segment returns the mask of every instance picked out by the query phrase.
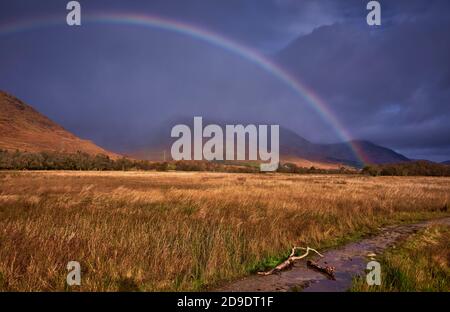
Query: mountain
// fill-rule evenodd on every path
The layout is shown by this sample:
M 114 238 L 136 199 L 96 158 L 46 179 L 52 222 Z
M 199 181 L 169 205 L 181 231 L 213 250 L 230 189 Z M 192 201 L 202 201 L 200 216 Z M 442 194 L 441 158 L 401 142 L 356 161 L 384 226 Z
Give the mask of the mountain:
M 292 131 L 282 128 L 280 131 L 280 153 L 285 157 L 289 155 L 311 160 L 333 163 L 339 163 L 359 167 L 363 165 L 363 161 L 368 163 L 379 164 L 405 162 L 410 160 L 406 157 L 396 152 L 391 149 L 378 145 L 368 141 L 358 140 L 347 142 L 331 144 L 319 144 L 310 142 Z M 359 160 L 355 154 L 355 150 L 364 158 Z
M 0 149 L 13 150 L 18 150 L 32 152 L 51 151 L 55 152 L 74 153 L 78 151 L 84 152 L 92 155 L 101 154 L 107 155 L 116 159 L 119 155 L 108 151 L 96 145 L 92 141 L 84 140 L 79 138 L 20 100 L 4 92 L 0 91 Z
M 93 155 L 98 154 L 105 154 L 115 159 L 120 156 L 96 145 L 90 141 L 79 138 L 20 100 L 0 90 L 0 149 L 13 150 L 19 150 L 33 152 L 48 151 L 72 153 L 79 151 Z M 280 157 L 282 161 L 289 161 L 303 167 L 336 168 L 345 165 L 360 167 L 364 164 L 355 155 L 354 150 L 356 149 L 366 162 L 377 164 L 395 163 L 409 161 L 406 157 L 388 148 L 364 140 L 331 144 L 320 144 L 309 141 L 291 130 L 280 126 Z M 136 151 L 132 151 L 129 155 L 139 159 L 159 160 L 170 159 L 170 146 L 175 139 L 170 137 L 171 126 L 177 124 L 192 125 L 192 120 L 184 119 L 163 123 L 163 126 L 153 131 L 153 139 L 148 145 L 144 146 Z M 223 121 L 219 122 L 205 119 L 203 124 L 217 124 L 222 125 L 231 124 Z M 260 124 L 262 123 L 240 121 L 241 124 Z
M 445 161 L 440 164 L 443 164 L 450 165 L 450 160 L 446 161 Z
M 280 157 L 282 161 L 295 163 L 300 166 L 304 167 L 331 168 L 338 168 L 343 165 L 358 167 L 363 165 L 362 161 L 356 156 L 354 150 L 356 149 L 360 155 L 364 155 L 364 161 L 368 163 L 379 164 L 407 162 L 408 158 L 388 148 L 373 143 L 368 141 L 361 140 L 332 144 L 321 144 L 312 142 L 304 138 L 293 131 L 287 128 L 280 126 Z M 164 122 L 160 128 L 153 131 L 153 142 L 135 151 L 130 152 L 130 156 L 140 159 L 161 160 L 170 158 L 170 153 L 171 145 L 176 139 L 170 137 L 170 132 L 172 125 L 179 124 L 185 124 L 192 127 L 193 119 L 185 118 Z M 234 123 L 222 121 L 203 119 L 203 126 L 210 124 L 217 124 L 222 126 Z M 268 123 L 240 121 L 235 123 L 244 125 L 253 124 L 266 124 Z
M 353 140 L 353 141 L 341 143 L 325 145 L 322 145 L 322 149 L 325 149 L 325 153 L 329 160 L 342 161 L 350 161 L 356 163 L 360 163 L 361 160 L 367 163 L 378 164 L 397 163 L 410 161 L 407 157 L 394 151 L 392 149 L 375 144 L 369 141 L 363 140 Z M 356 150 L 363 159 L 356 159 L 354 150 Z

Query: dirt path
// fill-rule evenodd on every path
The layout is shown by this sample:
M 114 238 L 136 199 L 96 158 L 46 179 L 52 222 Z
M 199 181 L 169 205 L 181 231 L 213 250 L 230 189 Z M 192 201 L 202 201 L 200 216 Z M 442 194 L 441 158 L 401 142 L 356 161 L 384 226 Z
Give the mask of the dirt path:
M 253 275 L 227 285 L 215 291 L 310 291 L 345 291 L 350 288 L 353 277 L 363 274 L 367 264 L 370 260 L 367 255 L 371 253 L 379 254 L 389 247 L 394 247 L 396 244 L 410 235 L 432 224 L 445 224 L 450 226 L 450 217 L 441 219 L 426 221 L 414 224 L 407 225 L 393 226 L 383 228 L 379 235 L 356 242 L 348 244 L 344 246 L 324 253 L 324 258 L 312 258 L 321 265 L 328 265 L 336 267 L 336 280 L 331 280 L 322 274 L 314 271 L 306 267 L 306 261 L 300 261 L 296 263 L 292 269 L 278 274 L 266 276 Z

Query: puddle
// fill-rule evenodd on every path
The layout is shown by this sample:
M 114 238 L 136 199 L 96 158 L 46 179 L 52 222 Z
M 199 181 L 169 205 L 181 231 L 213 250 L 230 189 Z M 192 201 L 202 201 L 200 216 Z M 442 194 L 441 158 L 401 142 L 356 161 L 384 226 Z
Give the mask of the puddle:
M 379 235 L 346 245 L 323 253 L 324 258 L 314 257 L 308 257 L 308 259 L 312 259 L 322 266 L 334 266 L 336 269 L 336 280 L 330 280 L 323 274 L 307 268 L 306 261 L 299 261 L 289 270 L 280 273 L 267 276 L 253 275 L 229 284 L 214 291 L 242 291 L 255 292 L 259 291 L 266 292 L 277 291 L 284 292 L 293 291 L 316 292 L 340 292 L 347 291 L 351 286 L 353 277 L 364 274 L 366 265 L 370 260 L 368 255 L 373 254 L 378 255 L 388 248 L 393 246 L 410 235 L 432 224 L 445 224 L 450 226 L 450 217 L 441 219 L 426 221 L 414 224 L 387 227 L 382 229 Z

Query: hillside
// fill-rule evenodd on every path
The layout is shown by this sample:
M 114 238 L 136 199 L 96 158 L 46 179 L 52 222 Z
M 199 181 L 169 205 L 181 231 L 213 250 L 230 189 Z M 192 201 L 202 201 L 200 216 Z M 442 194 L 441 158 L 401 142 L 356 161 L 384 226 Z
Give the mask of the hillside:
M 322 144 L 309 141 L 290 129 L 280 126 L 280 157 L 283 162 L 290 162 L 302 167 L 313 167 L 327 169 L 335 169 L 339 168 L 343 165 L 349 166 L 362 167 L 361 160 L 356 157 L 351 145 L 356 146 L 358 151 L 364 155 L 364 160 L 370 163 L 376 164 L 395 163 L 409 161 L 408 158 L 388 148 L 363 140 L 330 144 Z M 153 131 L 153 140 L 146 145 L 134 151 L 130 151 L 129 155 L 135 158 L 161 161 L 165 159 L 170 159 L 170 148 L 172 143 L 175 139 L 170 138 L 170 133 L 171 125 L 178 124 L 184 124 L 192 126 L 192 120 L 189 118 L 184 118 L 173 121 L 167 121 L 160 128 Z M 222 126 L 234 123 L 214 120 L 208 120 L 203 123 L 208 124 L 214 123 Z M 258 124 L 258 122 L 240 121 L 241 124 Z
M 75 153 L 79 151 L 93 155 L 98 154 L 104 154 L 114 158 L 119 156 L 96 145 L 90 141 L 81 139 L 63 128 L 51 120 L 20 100 L 4 92 L 0 91 L 0 149 L 34 152 L 49 151 L 65 153 Z
M 361 160 L 357 158 L 351 146 L 355 147 L 364 157 L 364 161 L 375 164 L 395 163 L 409 161 L 407 157 L 398 153 L 391 149 L 363 140 L 356 140 L 349 142 L 344 142 L 332 144 L 320 144 L 311 142 L 307 140 L 290 130 L 281 128 L 280 131 L 280 152 L 284 158 L 291 156 L 298 157 L 307 160 L 336 164 L 342 164 L 355 166 L 359 167 L 362 166 Z
M 0 90 L 0 149 L 34 152 L 49 151 L 64 153 L 75 153 L 79 151 L 87 153 L 91 155 L 104 154 L 114 158 L 120 156 L 96 145 L 90 141 L 79 138 L 20 100 Z M 361 167 L 362 163 L 355 155 L 348 142 L 332 144 L 320 144 L 311 142 L 289 129 L 280 126 L 280 157 L 282 161 L 294 163 L 302 167 L 312 167 L 328 169 L 333 169 L 346 165 Z M 130 152 L 131 156 L 140 159 L 159 160 L 170 159 L 170 147 L 173 140 L 170 136 L 169 122 L 164 127 L 154 132 L 154 142 L 136 152 Z M 404 162 L 410 160 L 404 156 L 388 148 L 377 145 L 367 141 L 352 141 L 352 145 L 358 148 L 369 163 L 380 164 Z M 252 122 L 241 122 L 246 125 Z
M 363 156 L 365 162 L 373 164 L 381 164 L 405 162 L 410 160 L 405 156 L 396 152 L 389 148 L 375 144 L 369 141 L 363 140 L 353 140 L 353 141 L 341 143 L 322 145 L 320 148 L 330 161 L 338 161 L 359 163 L 360 160 L 356 159 L 353 151 L 350 147 L 350 143 Z

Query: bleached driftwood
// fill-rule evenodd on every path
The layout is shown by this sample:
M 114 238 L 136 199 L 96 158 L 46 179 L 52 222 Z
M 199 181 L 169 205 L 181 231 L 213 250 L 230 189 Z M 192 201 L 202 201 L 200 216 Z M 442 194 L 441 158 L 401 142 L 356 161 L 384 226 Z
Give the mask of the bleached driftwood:
M 266 272 L 258 272 L 259 275 L 263 275 L 265 276 L 273 274 L 289 268 L 293 265 L 295 261 L 302 259 L 308 256 L 310 251 L 317 253 L 320 257 L 324 256 L 321 254 L 316 250 L 312 248 L 308 247 L 304 248 L 305 247 L 293 247 L 290 255 L 287 260 L 280 264 L 274 268 Z M 297 250 L 305 250 L 304 254 L 299 256 L 295 256 L 295 254 Z

